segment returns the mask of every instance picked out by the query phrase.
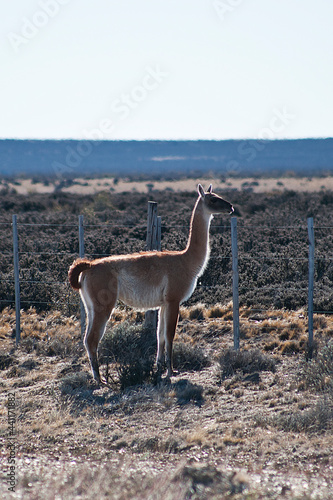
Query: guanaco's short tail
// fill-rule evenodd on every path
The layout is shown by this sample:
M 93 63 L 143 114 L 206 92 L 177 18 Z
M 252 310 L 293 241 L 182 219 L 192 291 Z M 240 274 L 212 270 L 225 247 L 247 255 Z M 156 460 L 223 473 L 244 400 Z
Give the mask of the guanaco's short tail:
M 81 273 L 82 272 L 90 268 L 92 264 L 88 259 L 78 259 L 74 261 L 74 262 L 70 267 L 68 273 L 69 282 L 73 289 L 78 290 L 82 287 L 79 281 L 79 277 Z

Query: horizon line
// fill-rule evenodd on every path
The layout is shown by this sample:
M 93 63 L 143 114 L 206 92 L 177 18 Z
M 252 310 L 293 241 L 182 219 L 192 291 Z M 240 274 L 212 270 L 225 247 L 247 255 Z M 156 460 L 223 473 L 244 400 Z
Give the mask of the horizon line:
M 286 141 L 311 140 L 322 140 L 333 139 L 333 136 L 309 136 L 307 137 L 296 137 L 274 138 L 269 138 L 265 139 L 252 137 L 236 138 L 222 138 L 218 139 L 214 138 L 165 138 L 161 139 L 155 138 L 138 139 L 120 138 L 107 138 L 97 139 L 67 137 L 61 138 L 55 138 L 47 137 L 43 138 L 29 137 L 21 138 L 23 137 L 0 137 L 0 141 L 12 140 L 13 141 L 74 141 L 97 142 L 210 142 L 245 141 L 271 142 Z

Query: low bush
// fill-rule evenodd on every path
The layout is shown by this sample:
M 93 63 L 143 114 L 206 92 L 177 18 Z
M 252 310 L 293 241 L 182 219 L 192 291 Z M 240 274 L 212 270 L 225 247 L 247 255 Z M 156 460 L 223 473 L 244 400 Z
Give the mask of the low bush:
M 107 330 L 100 344 L 100 359 L 102 363 L 105 363 L 107 358 L 112 362 L 123 363 L 135 357 L 152 356 L 156 355 L 157 344 L 156 337 L 152 329 L 148 328 L 141 324 L 131 323 L 129 321 L 125 321 Z
M 123 322 L 106 333 L 101 341 L 100 350 L 100 362 L 106 364 L 115 363 L 121 389 L 132 386 L 141 384 L 145 382 L 152 382 L 154 379 L 154 368 L 156 353 L 156 337 L 152 330 L 143 326 L 127 322 Z
M 204 353 L 202 349 L 198 347 L 193 347 L 187 344 L 180 342 L 175 342 L 173 349 L 173 364 L 174 368 L 180 371 L 199 371 L 211 364 L 209 359 Z
M 106 333 L 101 341 L 100 352 L 100 362 L 104 364 L 114 363 L 116 368 L 121 388 L 123 389 L 130 386 L 139 385 L 145 382 L 155 382 L 155 363 L 157 348 L 156 334 L 153 330 L 142 325 L 134 324 L 125 321 Z M 173 348 L 173 365 L 176 370 L 183 371 L 198 371 L 211 364 L 201 348 L 191 346 L 181 342 L 175 342 Z
M 209 318 L 222 318 L 226 313 L 226 308 L 220 305 L 215 305 L 209 309 L 208 314 Z
M 232 376 L 238 371 L 240 371 L 244 374 L 249 374 L 261 371 L 268 371 L 275 372 L 277 361 L 272 357 L 262 353 L 256 349 L 245 351 L 237 351 L 233 349 L 229 349 L 223 353 L 219 360 L 220 368 L 220 376 L 222 380 Z

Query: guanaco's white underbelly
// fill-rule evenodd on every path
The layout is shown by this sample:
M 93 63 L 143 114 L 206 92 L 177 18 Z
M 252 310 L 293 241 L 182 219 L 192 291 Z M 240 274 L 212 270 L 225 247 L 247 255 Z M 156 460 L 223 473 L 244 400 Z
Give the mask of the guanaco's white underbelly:
M 166 276 L 155 286 L 148 282 L 146 284 L 145 281 L 139 282 L 125 272 L 120 274 L 118 284 L 118 298 L 126 304 L 137 309 L 146 310 L 159 308 L 165 302 L 165 298 L 168 281 Z

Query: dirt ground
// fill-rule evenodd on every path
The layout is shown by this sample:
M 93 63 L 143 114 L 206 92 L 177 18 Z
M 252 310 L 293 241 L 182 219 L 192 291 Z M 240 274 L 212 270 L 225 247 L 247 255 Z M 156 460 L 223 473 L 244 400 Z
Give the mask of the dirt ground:
M 328 499 L 333 497 L 332 372 L 333 348 L 330 355 L 305 362 L 307 321 L 304 311 L 291 312 L 281 311 L 255 315 L 245 308 L 241 309 L 241 350 L 245 357 L 236 365 L 226 359 L 224 365 L 220 358 L 233 346 L 232 331 L 232 308 L 230 304 L 209 309 L 199 308 L 182 309 L 175 346 L 187 346 L 186 357 L 191 357 L 192 349 L 197 349 L 211 362 L 198 367 L 178 365 L 179 373 L 169 383 L 163 382 L 157 385 L 147 382 L 120 390 L 114 364 L 108 368 L 109 386 L 98 387 L 91 380 L 87 358 L 79 338 L 79 323 L 74 317 L 68 318 L 54 311 L 39 316 L 33 309 L 22 315 L 22 342 L 18 349 L 13 349 L 12 331 L 15 319 L 13 310 L 7 309 L 2 312 L 0 327 L 1 343 L 1 432 L 3 443 L 1 454 L 3 476 L 0 486 L 1 498 L 48 499 L 97 498 L 128 499 L 203 499 L 210 498 L 255 499 Z M 11 449 L 9 436 L 8 405 L 14 396 L 16 493 L 8 491 L 6 476 Z M 333 342 L 333 317 L 314 316 L 318 353 Z M 128 317 L 135 323 L 135 314 L 122 309 L 115 312 L 112 328 Z M 329 363 L 330 371 L 323 375 L 319 359 Z

